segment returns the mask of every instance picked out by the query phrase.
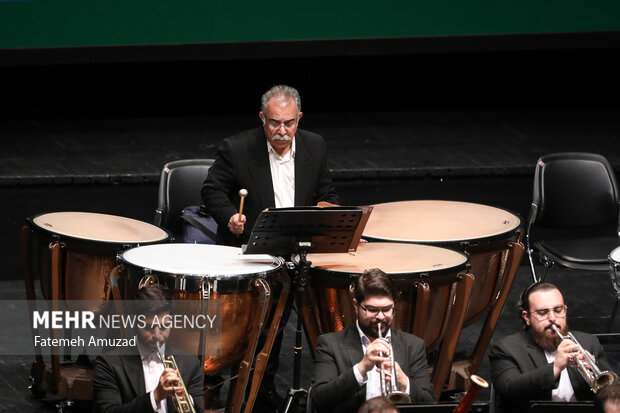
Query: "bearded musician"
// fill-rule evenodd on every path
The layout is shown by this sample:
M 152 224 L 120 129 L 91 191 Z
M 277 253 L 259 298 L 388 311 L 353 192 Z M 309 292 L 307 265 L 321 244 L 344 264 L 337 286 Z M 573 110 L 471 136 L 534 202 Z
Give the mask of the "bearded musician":
M 560 290 L 553 284 L 546 282 L 540 282 L 531 285 L 523 291 L 518 306 L 524 325 L 523 330 L 503 338 L 490 349 L 491 374 L 499 399 L 500 406 L 503 411 L 523 411 L 531 400 L 564 401 L 572 401 L 593 400 L 594 394 L 578 370 L 568 366 L 579 360 L 585 360 L 585 355 L 578 351 L 578 345 L 571 339 L 562 339 L 552 327 L 556 326 L 562 336 L 566 336 L 569 331 L 566 318 L 567 308 Z M 610 370 L 602 347 L 596 337 L 585 332 L 571 331 L 576 339 L 591 356 L 602 371 Z

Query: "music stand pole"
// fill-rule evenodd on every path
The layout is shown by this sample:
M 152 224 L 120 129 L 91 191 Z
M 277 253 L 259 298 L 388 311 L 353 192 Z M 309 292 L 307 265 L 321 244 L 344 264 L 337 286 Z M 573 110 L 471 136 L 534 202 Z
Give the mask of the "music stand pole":
M 301 394 L 306 394 L 307 390 L 300 388 L 301 374 L 301 361 L 303 322 L 303 296 L 308 280 L 311 263 L 306 260 L 308 253 L 325 253 L 348 252 L 351 246 L 358 244 L 361 233 L 356 233 L 361 220 L 363 212 L 360 207 L 331 207 L 327 208 L 307 207 L 295 207 L 291 208 L 269 209 L 261 212 L 254 226 L 247 245 L 243 249 L 243 254 L 266 254 L 284 256 L 299 254 L 299 261 L 296 265 L 296 276 L 294 280 L 298 306 L 296 330 L 296 340 L 294 354 L 294 369 L 293 388 L 289 390 L 284 412 L 288 413 L 297 397 Z M 294 257 L 290 260 L 295 262 Z
M 297 314 L 296 330 L 294 354 L 293 386 L 288 392 L 284 413 L 288 413 L 294 405 L 295 406 L 292 411 L 296 411 L 297 405 L 295 404 L 301 394 L 307 394 L 307 390 L 301 388 L 301 369 L 302 343 L 303 325 L 302 320 L 303 296 L 308 279 L 311 262 L 306 260 L 307 254 L 312 246 L 311 242 L 300 242 L 297 244 L 299 257 L 298 272 L 294 280 L 296 288 Z

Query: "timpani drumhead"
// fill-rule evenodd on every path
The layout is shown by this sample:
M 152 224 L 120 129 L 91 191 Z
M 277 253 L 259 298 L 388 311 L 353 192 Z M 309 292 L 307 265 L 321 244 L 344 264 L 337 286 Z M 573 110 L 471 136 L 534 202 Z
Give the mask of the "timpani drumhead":
M 367 238 L 386 241 L 401 242 L 441 243 L 497 237 L 517 229 L 521 224 L 520 219 L 515 215 L 503 209 L 480 204 L 452 201 L 422 200 L 420 201 L 406 201 L 386 203 L 374 205 L 372 212 L 364 231 L 363 236 Z
M 307 259 L 312 262 L 312 267 L 318 267 L 329 272 L 348 274 L 355 273 L 359 274 L 368 269 L 377 268 L 396 278 L 407 278 L 410 274 L 425 273 L 436 273 L 464 266 L 468 261 L 468 257 L 462 252 L 439 247 L 416 244 L 390 243 L 361 243 L 355 252 L 343 253 L 308 254 Z
M 121 256 L 122 260 L 139 268 L 144 268 L 163 273 L 178 274 L 195 276 L 212 277 L 220 279 L 250 276 L 273 271 L 281 265 L 275 257 L 260 255 L 268 262 L 254 262 L 252 256 L 245 256 L 241 254 L 241 248 L 224 246 L 201 244 L 159 244 L 134 248 L 124 252 Z
M 609 258 L 616 263 L 620 263 L 620 247 L 617 247 L 610 253 Z
M 118 243 L 127 244 L 160 242 L 168 239 L 168 233 L 163 229 L 148 223 L 120 216 L 86 212 L 57 212 L 38 215 L 32 219 L 33 224 L 45 230 L 61 235 L 83 240 L 110 243 Z
M 127 297 L 131 298 L 136 290 L 148 280 L 168 287 L 175 301 L 187 311 L 201 312 L 203 303 L 209 308 L 209 314 L 215 315 L 213 325 L 205 331 L 203 370 L 205 374 L 211 374 L 240 361 L 248 347 L 248 341 L 253 329 L 261 327 L 263 311 L 268 311 L 269 301 L 260 300 L 257 279 L 264 279 L 267 286 L 266 295 L 270 296 L 270 282 L 276 272 L 280 271 L 283 265 L 280 259 L 267 255 L 253 256 L 241 255 L 241 248 L 201 244 L 159 244 L 134 248 L 121 254 L 120 259 L 131 285 Z M 200 342 L 200 332 L 198 328 L 176 329 L 170 342 L 174 347 L 195 355 Z M 209 291 L 208 300 L 203 295 L 204 291 Z

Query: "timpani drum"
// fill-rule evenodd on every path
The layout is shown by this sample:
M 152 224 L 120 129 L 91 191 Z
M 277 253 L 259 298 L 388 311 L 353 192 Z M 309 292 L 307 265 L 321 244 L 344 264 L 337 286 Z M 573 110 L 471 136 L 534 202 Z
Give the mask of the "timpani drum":
M 521 221 L 518 216 L 506 210 L 479 204 L 450 201 L 425 201 L 414 201 L 395 202 L 375 205 L 370 218 L 364 230 L 363 237 L 370 241 L 402 242 L 427 244 L 451 248 L 463 251 L 471 256 L 471 272 L 477 278 L 466 318 L 467 325 L 476 320 L 488 307 L 494 299 L 502 280 L 505 263 L 501 255 L 507 250 L 510 242 L 519 242 L 521 234 Z
M 417 243 L 453 248 L 467 253 L 471 258 L 471 273 L 476 277 L 465 321 L 466 326 L 486 314 L 487 318 L 475 350 L 472 361 L 472 374 L 476 370 L 482 358 L 501 312 L 515 275 L 524 250 L 521 240 L 522 234 L 522 224 L 520 218 L 508 210 L 474 203 L 432 200 L 394 202 L 374 205 L 372 213 L 364 230 L 363 237 L 370 241 Z
M 34 265 L 40 276 L 42 295 L 47 299 L 84 300 L 106 300 L 110 293 L 109 274 L 116 265 L 117 254 L 135 246 L 166 242 L 169 238 L 168 232 L 154 225 L 125 217 L 89 212 L 56 212 L 37 215 L 27 220 L 27 225 L 23 231 L 25 255 L 32 258 L 26 264 L 27 279 L 33 275 L 28 272 L 34 269 L 29 265 Z M 52 285 L 57 285 L 57 291 L 53 291 Z
M 131 298 L 137 289 L 154 282 L 165 285 L 170 289 L 175 300 L 194 300 L 197 313 L 202 305 L 208 305 L 208 314 L 216 320 L 208 330 L 203 351 L 200 351 L 200 329 L 183 329 L 173 331 L 169 340 L 172 346 L 192 354 L 204 354 L 204 374 L 215 373 L 241 359 L 248 347 L 250 333 L 264 322 L 266 311 L 269 307 L 270 284 L 273 277 L 283 269 L 283 262 L 279 258 L 267 256 L 268 261 L 252 262 L 241 254 L 241 248 L 200 244 L 165 244 L 139 247 L 123 252 L 119 258 L 121 265 L 120 277 L 126 284 L 127 298 Z M 263 298 L 267 297 L 266 301 L 261 299 L 261 289 L 263 289 Z

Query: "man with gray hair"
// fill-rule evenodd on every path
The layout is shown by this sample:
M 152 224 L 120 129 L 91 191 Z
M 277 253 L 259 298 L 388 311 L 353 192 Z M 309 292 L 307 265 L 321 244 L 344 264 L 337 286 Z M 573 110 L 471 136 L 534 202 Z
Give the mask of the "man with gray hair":
M 247 243 L 251 231 L 260 212 L 269 207 L 313 206 L 320 202 L 338 203 L 338 198 L 328 172 L 325 142 L 321 136 L 298 128 L 302 113 L 299 93 L 292 86 L 278 85 L 273 87 L 262 96 L 259 116 L 262 126 L 225 139 L 218 148 L 216 160 L 209 170 L 208 176 L 202 188 L 202 198 L 207 208 L 218 224 L 217 244 L 237 246 Z M 239 215 L 240 189 L 246 189 L 249 194 L 244 202 L 243 214 Z
M 263 127 L 258 127 L 227 138 L 219 145 L 215 162 L 210 168 L 202 190 L 202 198 L 207 208 L 218 224 L 217 243 L 232 246 L 239 246 L 246 243 L 260 212 L 269 207 L 313 206 L 322 201 L 337 204 L 338 198 L 328 172 L 325 140 L 317 134 L 297 128 L 302 115 L 300 98 L 297 90 L 289 86 L 276 85 L 262 95 L 259 117 Z M 289 316 L 293 294 L 290 294 L 271 353 L 253 412 L 272 412 L 278 409 L 283 400 L 276 392 L 274 379 L 277 372 L 283 331 Z M 243 214 L 239 214 L 239 189 L 246 189 L 249 194 L 244 202 Z M 280 294 L 279 285 L 275 285 L 273 291 L 274 307 Z

